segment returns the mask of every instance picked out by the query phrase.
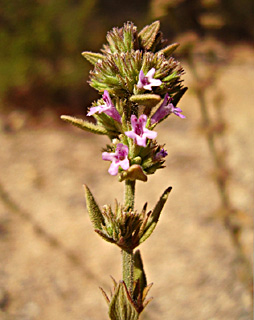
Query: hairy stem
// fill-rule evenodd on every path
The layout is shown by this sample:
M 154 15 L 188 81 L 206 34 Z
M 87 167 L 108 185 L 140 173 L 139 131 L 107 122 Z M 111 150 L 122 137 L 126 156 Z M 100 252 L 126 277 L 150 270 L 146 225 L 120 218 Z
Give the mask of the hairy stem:
M 125 180 L 124 200 L 124 204 L 127 209 L 129 209 L 134 210 L 135 192 L 135 180 Z
M 131 296 L 132 296 L 133 292 L 133 269 L 134 265 L 133 254 L 133 250 L 128 251 L 122 250 L 122 254 L 123 274 L 123 280 L 125 283 Z
M 132 296 L 133 290 L 133 269 L 134 265 L 133 254 L 133 250 L 122 250 L 122 260 L 123 276 L 123 280 L 125 283 L 129 291 L 131 296 Z M 130 180 L 126 180 L 125 183 L 124 200 L 124 204 L 126 208 L 130 210 L 134 210 L 135 190 L 135 179 L 134 181 Z

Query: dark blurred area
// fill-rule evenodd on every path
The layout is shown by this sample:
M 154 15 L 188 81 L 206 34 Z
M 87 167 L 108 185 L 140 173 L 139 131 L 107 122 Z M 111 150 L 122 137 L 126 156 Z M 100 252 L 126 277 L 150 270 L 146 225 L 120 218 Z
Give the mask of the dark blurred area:
M 115 26 L 121 27 L 125 21 L 131 20 L 140 28 L 156 19 L 161 19 L 161 31 L 173 41 L 178 35 L 192 30 L 201 37 L 205 37 L 211 34 L 221 41 L 231 43 L 242 41 L 252 42 L 254 37 L 254 0 L 149 0 L 133 1 L 95 0 L 20 0 L 14 1 L 2 0 L 0 11 L 0 83 L 1 113 L 8 114 L 12 110 L 28 111 L 31 115 L 38 117 L 47 110 L 57 115 L 64 113 L 73 114 L 84 114 L 86 109 L 98 95 L 87 83 L 91 66 L 80 56 L 83 50 L 98 51 L 105 42 L 106 31 Z

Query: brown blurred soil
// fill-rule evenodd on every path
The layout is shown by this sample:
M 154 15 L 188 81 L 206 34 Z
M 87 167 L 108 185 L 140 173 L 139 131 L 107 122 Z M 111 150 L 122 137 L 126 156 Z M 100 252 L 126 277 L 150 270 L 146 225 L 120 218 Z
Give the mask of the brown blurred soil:
M 106 138 L 80 131 L 65 124 L 56 126 L 32 127 L 22 125 L 6 130 L 3 121 L 0 136 L 0 178 L 1 188 L 0 211 L 0 320 L 92 320 L 107 319 L 107 306 L 98 288 L 102 286 L 107 292 L 111 286 L 110 275 L 121 280 L 121 256 L 118 248 L 101 240 L 93 230 L 86 211 L 82 186 L 85 182 L 91 189 L 100 205 L 113 202 L 115 198 L 121 201 L 123 185 L 107 173 L 109 163 L 101 161 L 101 149 L 108 142 Z M 251 320 L 251 299 L 248 291 L 239 278 L 236 250 L 227 231 L 219 218 L 215 218 L 215 211 L 219 208 L 220 202 L 217 190 L 212 178 L 213 165 L 204 136 L 199 133 L 200 113 L 198 103 L 191 89 L 192 81 L 186 65 L 186 82 L 190 89 L 179 104 L 188 119 L 184 120 L 172 116 L 158 128 L 158 142 L 165 143 L 168 154 L 166 168 L 149 177 L 148 183 L 138 182 L 136 206 L 139 210 L 148 199 L 149 208 L 152 208 L 162 192 L 170 185 L 173 189 L 154 234 L 140 247 L 149 281 L 155 283 L 149 294 L 154 298 L 141 318 L 148 320 Z M 229 166 L 232 171 L 229 190 L 233 205 L 243 212 L 244 228 L 241 238 L 247 255 L 251 260 L 253 235 L 250 216 L 253 212 L 254 177 L 254 157 L 253 138 L 254 116 L 254 50 L 244 47 L 233 52 L 234 59 L 231 63 L 222 67 L 218 85 L 225 95 L 223 112 L 227 122 L 227 130 L 224 138 Z M 213 90 L 209 90 L 208 98 L 214 94 Z

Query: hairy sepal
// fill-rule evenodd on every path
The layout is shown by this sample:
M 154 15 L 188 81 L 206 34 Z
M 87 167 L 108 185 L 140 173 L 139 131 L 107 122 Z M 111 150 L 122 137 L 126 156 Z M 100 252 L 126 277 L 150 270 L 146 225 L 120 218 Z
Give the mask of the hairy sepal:
M 95 53 L 87 51 L 83 52 L 82 51 L 82 56 L 89 62 L 93 65 L 95 65 L 99 60 L 103 60 L 104 58 L 104 56 L 103 55 L 99 53 Z
M 177 43 L 173 43 L 162 49 L 158 52 L 159 54 L 162 53 L 166 58 L 170 57 L 173 52 L 178 48 L 179 44 Z
M 160 23 L 159 21 L 155 21 L 150 25 L 147 26 L 142 29 L 138 35 L 138 37 L 140 40 L 141 44 L 144 49 L 149 50 L 152 46 L 155 40 L 160 27 Z

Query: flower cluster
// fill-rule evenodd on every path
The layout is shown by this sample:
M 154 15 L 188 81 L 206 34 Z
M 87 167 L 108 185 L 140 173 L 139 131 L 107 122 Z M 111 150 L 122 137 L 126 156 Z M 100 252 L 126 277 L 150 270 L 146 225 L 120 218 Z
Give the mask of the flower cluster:
M 156 125 L 172 114 L 185 119 L 181 109 L 176 106 L 187 88 L 183 87 L 181 77 L 183 70 L 179 63 L 171 55 L 179 44 L 168 45 L 166 40 L 162 38 L 162 34 L 159 30 L 159 22 L 157 21 L 137 33 L 137 28 L 130 22 L 126 23 L 123 28 L 115 28 L 107 34 L 108 44 L 104 45 L 101 53 L 83 52 L 83 56 L 94 65 L 94 69 L 90 74 L 90 85 L 99 91 L 102 95 L 102 99 L 95 101 L 88 111 L 87 116 L 94 116 L 96 124 L 78 119 L 62 118 L 84 129 L 95 133 L 108 135 L 112 143 L 103 150 L 102 159 L 111 162 L 108 172 L 114 176 L 119 174 L 119 181 L 127 179 L 147 181 L 147 174 L 151 174 L 163 166 L 167 153 L 163 146 L 156 143 L 157 134 L 154 130 Z
M 150 142 L 157 137 L 157 132 L 148 129 L 148 120 L 147 115 L 141 114 L 138 119 L 134 113 L 130 117 L 131 130 L 127 131 L 123 131 L 124 135 L 132 139 L 132 143 L 127 140 L 127 146 L 120 141 L 115 147 L 115 152 L 102 152 L 102 160 L 112 161 L 112 162 L 108 171 L 111 175 L 117 175 L 119 170 L 127 170 L 130 168 L 129 149 L 128 145 L 133 146 L 133 144 L 144 148 L 151 148 Z M 153 125 L 159 122 L 169 115 L 174 114 L 182 118 L 186 117 L 180 113 L 183 111 L 172 104 L 172 99 L 166 94 L 163 101 L 155 113 L 150 117 L 149 122 Z M 114 120 L 121 123 L 121 117 L 111 99 L 107 90 L 105 90 L 103 95 L 104 105 L 100 105 L 90 108 L 90 110 L 87 114 L 88 116 L 105 113 Z M 153 79 L 153 77 L 156 69 L 152 68 L 145 77 L 142 70 L 140 71 L 138 87 L 148 90 L 152 90 L 151 86 L 159 86 L 162 81 Z M 163 163 L 167 153 L 164 149 L 162 149 L 154 155 L 153 159 L 155 163 L 157 162 Z M 122 141 L 126 141 L 122 136 Z M 135 153 L 135 157 L 139 156 Z

